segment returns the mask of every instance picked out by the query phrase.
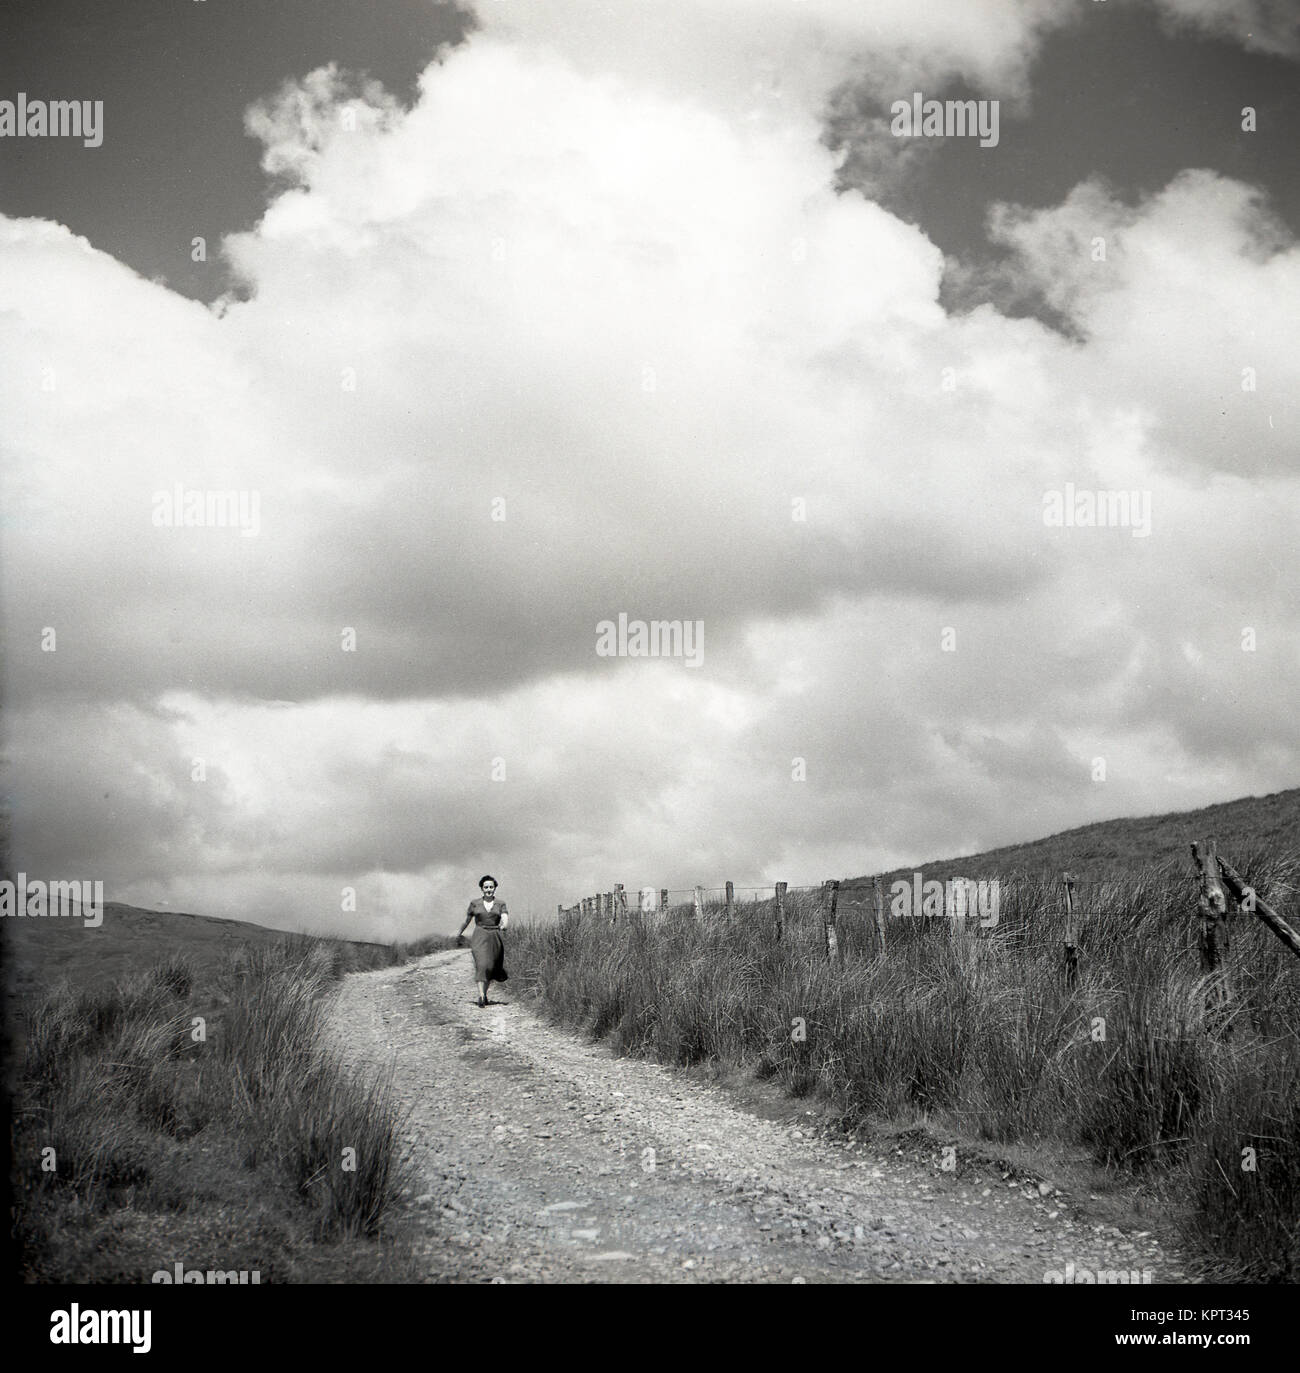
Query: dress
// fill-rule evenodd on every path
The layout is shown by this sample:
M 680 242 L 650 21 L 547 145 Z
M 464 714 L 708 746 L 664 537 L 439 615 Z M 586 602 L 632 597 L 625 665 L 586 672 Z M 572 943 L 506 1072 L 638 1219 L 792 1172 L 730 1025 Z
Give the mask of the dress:
M 504 944 L 500 929 L 501 916 L 507 912 L 506 902 L 499 898 L 494 901 L 492 910 L 488 912 L 481 898 L 477 898 L 469 904 L 466 917 L 474 919 L 475 927 L 471 940 L 471 947 L 475 968 L 475 982 L 507 981 L 508 975 L 504 966 Z

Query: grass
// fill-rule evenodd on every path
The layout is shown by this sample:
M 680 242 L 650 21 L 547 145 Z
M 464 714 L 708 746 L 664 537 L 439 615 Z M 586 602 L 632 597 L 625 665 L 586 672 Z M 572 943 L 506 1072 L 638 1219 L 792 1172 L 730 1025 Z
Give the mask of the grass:
M 1102 877 L 1078 891 L 1084 907 L 1079 978 L 1068 986 L 1062 971 L 1063 917 L 1056 874 L 1004 873 L 999 925 L 954 936 L 943 921 L 888 920 L 886 956 L 876 951 L 868 905 L 843 905 L 837 922 L 842 961 L 830 966 L 825 955 L 818 892 L 791 892 L 784 939 L 776 942 L 771 901 L 743 907 L 729 925 L 714 907 L 698 922 L 687 907 L 616 926 L 574 917 L 512 926 L 511 978 L 554 1019 L 608 1040 L 618 1050 L 672 1064 L 751 1068 L 796 1096 L 820 1096 L 853 1129 L 879 1119 L 936 1122 L 970 1140 L 1084 1146 L 1098 1166 L 1151 1185 L 1182 1216 L 1187 1238 L 1215 1260 L 1220 1278 L 1296 1282 L 1300 1265 L 1300 964 L 1257 920 L 1238 914 L 1224 971 L 1231 991 L 1226 1012 L 1216 1010 L 1196 955 L 1195 887 L 1188 863 L 1163 867 Z M 1243 877 L 1285 912 L 1293 910 L 1300 865 L 1271 862 L 1259 852 L 1238 856 Z
M 301 937 L 233 948 L 219 967 L 199 976 L 192 962 L 179 953 L 117 984 L 59 988 L 29 997 L 18 1019 L 12 1095 L 15 1226 L 27 1281 L 142 1282 L 179 1260 L 188 1268 L 259 1271 L 262 1281 L 399 1281 L 419 1278 L 394 1218 L 406 1177 L 399 1119 L 388 1082 L 350 1075 L 336 1061 L 325 1039 L 326 991 L 352 967 L 401 962 L 398 952 Z

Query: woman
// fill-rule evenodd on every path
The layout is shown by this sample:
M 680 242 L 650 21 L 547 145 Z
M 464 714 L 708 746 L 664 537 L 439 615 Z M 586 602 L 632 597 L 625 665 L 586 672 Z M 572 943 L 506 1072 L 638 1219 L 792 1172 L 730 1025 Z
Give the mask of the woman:
M 503 982 L 509 979 L 504 966 L 504 947 L 501 931 L 508 926 L 508 913 L 505 901 L 496 899 L 497 882 L 493 876 L 486 875 L 480 879 L 481 898 L 471 901 L 463 924 L 457 936 L 458 940 L 463 938 L 465 929 L 473 922 L 476 926 L 471 942 L 478 993 L 477 1005 L 481 1008 L 488 1005 L 488 987 L 492 979 Z

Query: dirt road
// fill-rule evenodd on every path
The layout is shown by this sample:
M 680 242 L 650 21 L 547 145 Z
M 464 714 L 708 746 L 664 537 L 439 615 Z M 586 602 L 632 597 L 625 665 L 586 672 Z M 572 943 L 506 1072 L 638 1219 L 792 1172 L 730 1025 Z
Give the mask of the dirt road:
M 468 951 L 433 954 L 409 966 L 347 976 L 333 1001 L 331 1024 L 345 1062 L 376 1074 L 393 1065 L 398 1098 L 412 1112 L 405 1132 L 419 1180 L 409 1199 L 430 1281 L 567 1282 L 827 1282 L 953 1281 L 1042 1283 L 1050 1271 L 1151 1275 L 1150 1282 L 1185 1281 L 1181 1259 L 1143 1230 L 1130 1234 L 1086 1219 L 1070 1197 L 984 1164 L 943 1171 L 939 1156 L 880 1153 L 800 1127 L 804 1106 L 789 1102 L 776 1120 L 749 1110 L 729 1091 L 654 1064 L 624 1059 L 544 1022 L 502 986 L 488 1009 L 476 1008 Z

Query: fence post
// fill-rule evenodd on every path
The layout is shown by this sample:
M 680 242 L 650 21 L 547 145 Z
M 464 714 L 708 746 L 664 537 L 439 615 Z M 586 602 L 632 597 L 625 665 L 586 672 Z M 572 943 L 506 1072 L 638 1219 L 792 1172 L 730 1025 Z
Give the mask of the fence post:
M 1222 951 L 1226 946 L 1226 897 L 1221 880 L 1217 856 L 1217 841 L 1212 838 L 1205 841 L 1205 851 L 1203 855 L 1199 844 L 1192 842 L 1192 853 L 1200 879 L 1200 894 L 1198 902 L 1198 913 L 1200 917 L 1199 943 L 1202 971 L 1214 972 L 1220 964 Z M 1220 932 L 1225 937 L 1220 945 Z
M 838 957 L 838 943 L 835 923 L 839 884 L 839 880 L 829 880 L 823 884 L 824 888 L 829 888 L 830 899 L 828 908 L 824 908 L 823 920 L 826 954 L 828 961 L 836 961 Z
M 1066 905 L 1066 928 L 1064 936 L 1064 953 L 1065 975 L 1067 986 L 1073 986 L 1077 983 L 1078 963 L 1078 941 L 1073 892 L 1074 880 L 1070 873 L 1063 873 Z
M 886 950 L 886 934 L 883 909 L 883 896 L 881 880 L 878 874 L 873 880 L 874 894 L 875 922 L 880 951 L 883 956 Z
M 729 923 L 732 919 L 734 914 L 734 885 L 732 881 L 726 881 L 725 886 L 726 918 Z
M 669 889 L 660 889 L 660 911 L 665 916 L 667 915 L 669 906 Z
M 697 920 L 702 918 L 703 914 L 703 888 L 699 885 L 694 886 L 694 914 Z
M 1255 888 L 1246 886 L 1234 866 L 1219 858 L 1219 871 L 1238 905 L 1259 917 L 1296 957 L 1300 959 L 1300 937 L 1273 908 L 1255 894 Z
M 565 911 L 562 903 L 557 903 L 557 918 L 563 918 Z
M 1200 917 L 1199 942 L 1202 971 L 1212 975 L 1206 993 L 1206 1011 L 1218 1024 L 1220 1036 L 1231 1036 L 1232 1022 L 1227 1017 L 1230 994 L 1225 975 L 1218 971 L 1222 957 L 1228 947 L 1227 902 L 1221 876 L 1216 839 L 1208 838 L 1205 842 L 1205 854 L 1194 841 L 1192 853 L 1200 878 L 1198 913 Z
M 1242 909 L 1257 915 L 1296 955 L 1300 957 L 1300 935 L 1270 906 L 1257 896 L 1253 889 L 1247 886 L 1229 863 L 1220 858 L 1217 862 L 1223 880 Z
M 618 883 L 614 885 L 611 904 L 611 923 L 616 923 L 621 915 L 626 917 L 626 898 L 623 884 Z
M 955 939 L 959 933 L 964 933 L 965 929 L 969 897 L 968 880 L 960 877 L 948 878 L 945 887 L 945 916 L 949 924 L 948 935 L 949 939 Z
M 775 890 L 775 926 L 776 942 L 781 942 L 783 929 L 785 899 L 788 885 L 785 881 L 776 883 Z

